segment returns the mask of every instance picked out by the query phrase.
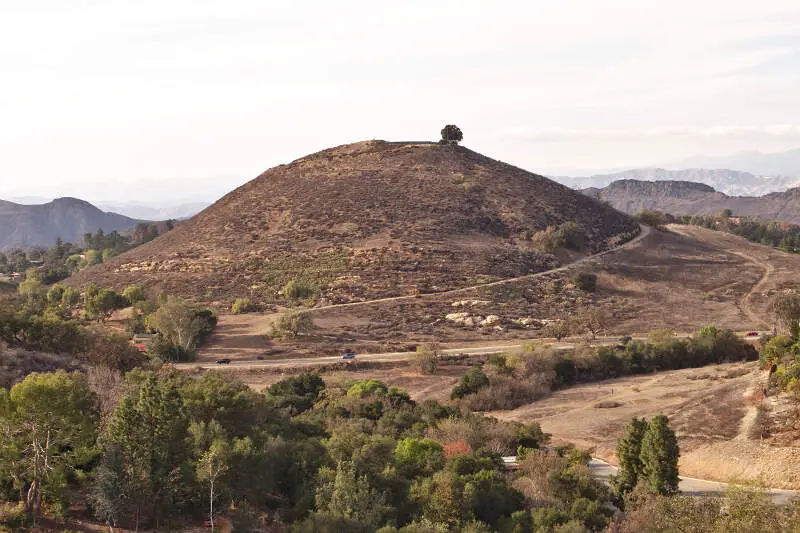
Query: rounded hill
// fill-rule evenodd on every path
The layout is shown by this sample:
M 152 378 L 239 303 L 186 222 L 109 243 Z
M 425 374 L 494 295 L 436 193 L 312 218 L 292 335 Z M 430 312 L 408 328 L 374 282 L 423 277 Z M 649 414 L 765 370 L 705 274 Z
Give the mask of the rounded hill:
M 632 218 L 604 204 L 543 177 L 481 155 L 463 147 L 430 143 L 399 143 L 367 141 L 325 150 L 271 169 L 231 193 L 174 230 L 145 245 L 76 275 L 70 282 L 77 285 L 94 284 L 119 288 L 135 282 L 151 292 L 160 290 L 226 305 L 236 298 L 246 297 L 265 303 L 283 300 L 290 296 L 313 297 L 318 302 L 336 303 L 453 289 L 504 278 L 525 275 L 557 266 L 559 259 L 575 254 L 556 250 L 550 238 L 558 227 L 570 229 L 572 245 L 586 253 L 596 252 L 630 236 L 638 227 Z

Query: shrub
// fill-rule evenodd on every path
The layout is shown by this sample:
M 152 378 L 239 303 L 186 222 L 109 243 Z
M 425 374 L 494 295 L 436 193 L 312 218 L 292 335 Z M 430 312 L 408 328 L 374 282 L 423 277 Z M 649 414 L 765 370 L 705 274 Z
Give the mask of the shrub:
M 414 361 L 415 365 L 422 374 L 434 374 L 437 368 L 439 356 L 439 346 L 435 343 L 428 343 L 417 347 Z
M 124 289 L 122 293 L 122 297 L 132 306 L 141 301 L 145 301 L 145 296 L 142 289 L 136 285 L 130 285 Z
M 294 337 L 311 334 L 315 327 L 310 313 L 305 311 L 288 311 L 281 314 L 277 321 L 272 325 L 271 336 L 275 338 L 282 337 Z
M 237 298 L 231 308 L 232 313 L 237 314 L 242 314 L 250 312 L 254 309 L 249 298 Z
M 576 274 L 572 279 L 573 284 L 581 290 L 587 292 L 593 292 L 596 290 L 597 276 L 596 274 L 589 272 L 583 271 Z
M 296 280 L 289 280 L 284 287 L 282 292 L 285 298 L 292 299 L 297 299 L 308 298 L 314 295 L 314 289 Z
M 657 229 L 662 229 L 667 220 L 665 214 L 661 212 L 652 210 L 642 210 L 642 211 L 635 213 L 634 216 L 638 221 L 642 223 Z
M 459 399 L 471 394 L 478 392 L 482 388 L 489 386 L 489 379 L 479 367 L 473 367 L 463 376 L 460 383 L 452 390 L 451 399 Z

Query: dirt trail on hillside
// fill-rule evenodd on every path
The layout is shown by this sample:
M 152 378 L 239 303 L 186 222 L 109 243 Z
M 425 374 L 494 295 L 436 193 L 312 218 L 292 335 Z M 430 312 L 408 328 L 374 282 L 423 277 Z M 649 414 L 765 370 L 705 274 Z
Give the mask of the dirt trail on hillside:
M 735 249 L 728 249 L 730 253 L 738 256 L 757 266 L 763 270 L 763 274 L 756 284 L 751 287 L 749 291 L 742 296 L 739 301 L 739 305 L 742 310 L 753 323 L 753 327 L 769 329 L 771 326 L 764 319 L 762 314 L 755 310 L 751 302 L 752 297 L 757 294 L 763 293 L 765 288 L 773 283 L 772 277 L 775 271 L 775 267 L 771 264 L 762 260 L 755 256 Z M 692 238 L 698 238 L 691 231 L 687 231 L 688 227 L 679 225 L 669 225 L 670 231 Z
M 197 360 L 201 362 L 224 358 L 235 360 L 254 359 L 265 354 L 269 348 L 269 342 L 266 335 L 277 313 L 264 314 L 222 315 L 218 317 L 218 326 L 207 343 L 198 352 Z M 461 293 L 483 288 L 502 285 L 528 279 L 534 279 L 565 271 L 607 255 L 636 245 L 653 232 L 650 227 L 641 225 L 640 234 L 617 247 L 592 255 L 586 256 L 566 265 L 550 270 L 473 286 L 425 295 L 438 297 Z M 419 296 L 411 295 L 325 306 L 308 309 L 311 313 L 334 309 L 345 309 L 385 302 L 408 301 L 416 300 Z

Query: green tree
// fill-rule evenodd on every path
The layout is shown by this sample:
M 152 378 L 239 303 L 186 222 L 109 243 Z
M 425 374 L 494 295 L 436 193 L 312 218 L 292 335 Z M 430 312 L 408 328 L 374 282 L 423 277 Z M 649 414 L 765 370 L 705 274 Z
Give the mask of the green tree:
M 178 390 L 171 380 L 158 380 L 150 373 L 145 378 L 138 391 L 127 395 L 113 413 L 104 439 L 106 452 L 116 447 L 122 455 L 123 480 L 135 514 L 135 522 L 137 530 L 143 517 L 149 517 L 157 527 L 161 518 L 169 515 L 178 502 L 173 498 L 186 475 L 185 468 L 188 457 L 186 442 L 188 435 L 188 422 Z
M 65 508 L 67 502 L 64 490 L 67 476 L 73 467 L 89 457 L 90 448 L 95 442 L 95 430 L 98 414 L 93 395 L 81 375 L 59 372 L 51 374 L 32 373 L 23 381 L 12 388 L 6 399 L 0 398 L 0 417 L 5 417 L 0 424 L 8 428 L 10 440 L 18 444 L 14 447 L 18 455 L 4 458 L 10 465 L 12 471 L 19 471 L 19 466 L 23 466 L 24 476 L 21 480 L 20 493 L 26 486 L 25 509 L 34 520 L 40 513 L 43 493 L 52 499 L 48 503 Z
M 670 494 L 678 491 L 678 467 L 679 449 L 675 433 L 669 427 L 669 422 L 667 417 L 663 415 L 653 417 L 642 439 L 641 450 L 642 474 L 647 483 L 652 489 L 661 494 Z
M 489 379 L 480 368 L 476 366 L 471 368 L 462 378 L 459 384 L 452 390 L 451 397 L 453 399 L 458 399 L 475 393 L 490 384 Z
M 153 329 L 161 333 L 164 340 L 189 354 L 193 354 L 199 344 L 203 323 L 196 310 L 186 301 L 177 297 L 169 297 L 166 303 L 160 307 L 157 311 L 148 317 L 148 325 Z
M 132 306 L 138 302 L 146 300 L 143 290 L 139 286 L 135 285 L 130 285 L 124 289 L 121 296 Z
M 409 478 L 431 475 L 442 468 L 445 462 L 444 450 L 441 444 L 431 439 L 425 438 L 406 438 L 399 441 L 393 453 L 394 459 L 401 474 Z
M 198 460 L 196 469 L 197 477 L 199 481 L 208 483 L 209 491 L 209 517 L 212 533 L 215 527 L 214 516 L 214 503 L 218 488 L 216 485 L 220 476 L 226 472 L 229 467 L 230 446 L 225 439 L 220 438 L 213 441 L 209 447 L 202 454 Z
M 461 130 L 455 125 L 450 124 L 445 126 L 441 131 L 441 142 L 449 144 L 457 144 L 463 140 L 463 134 Z
M 626 428 L 623 437 L 617 440 L 616 451 L 619 463 L 618 475 L 615 481 L 615 487 L 620 496 L 632 490 L 637 484 L 643 473 L 643 465 L 641 457 L 642 442 L 649 426 L 645 419 L 633 418 Z
M 390 509 L 386 504 L 386 494 L 371 486 L 367 476 L 357 476 L 353 462 L 346 461 L 338 464 L 334 480 L 320 487 L 317 494 L 317 508 L 321 511 L 339 517 L 354 520 L 377 529 L 383 522 Z
M 62 297 L 61 304 L 63 308 L 70 310 L 74 308 L 78 304 L 80 300 L 80 295 L 79 291 L 71 287 L 66 287 L 63 292 Z
M 88 266 L 95 265 L 102 263 L 102 255 L 98 250 L 90 249 L 85 252 L 85 260 Z

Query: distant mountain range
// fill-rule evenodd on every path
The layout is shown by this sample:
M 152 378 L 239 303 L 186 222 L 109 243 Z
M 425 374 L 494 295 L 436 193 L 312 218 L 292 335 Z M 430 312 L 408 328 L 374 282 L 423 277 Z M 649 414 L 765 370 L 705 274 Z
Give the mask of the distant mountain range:
M 113 213 L 108 213 L 85 201 L 73 198 L 59 198 L 47 203 L 35 205 L 26 205 L 0 200 L 0 252 L 22 247 L 46 247 L 54 245 L 58 237 L 67 242 L 81 243 L 84 234 L 102 229 L 107 232 L 132 229 L 137 223 L 136 219 Z
M 644 209 L 658 210 L 677 215 L 704 215 L 715 214 L 727 208 L 736 216 L 756 217 L 767 220 L 775 220 L 800 224 L 800 186 L 783 192 L 770 193 L 760 197 L 729 196 L 705 184 L 683 181 L 648 181 L 624 179 L 612 183 L 602 188 L 589 188 L 582 191 L 589 196 L 607 202 L 615 208 L 628 213 L 635 213 Z
M 763 176 L 800 176 L 800 148 L 776 153 L 764 153 L 756 151 L 745 151 L 722 157 L 702 156 L 695 156 L 664 165 L 667 168 L 698 168 L 733 169 Z
M 172 205 L 161 205 L 161 206 L 135 202 L 127 203 L 101 202 L 97 205 L 103 210 L 118 213 L 131 217 L 139 219 L 156 220 L 169 220 L 173 219 L 178 220 L 190 218 L 212 204 L 209 202 L 201 202 L 199 201 Z
M 620 180 L 653 181 L 675 181 L 700 183 L 708 185 L 725 194 L 733 196 L 762 196 L 769 193 L 784 191 L 790 188 L 800 186 L 800 178 L 786 175 L 764 176 L 736 170 L 711 170 L 704 168 L 690 168 L 682 170 L 668 170 L 661 168 L 642 168 L 629 170 L 611 174 L 604 174 L 587 177 L 554 177 L 556 181 L 576 189 L 601 188 Z

